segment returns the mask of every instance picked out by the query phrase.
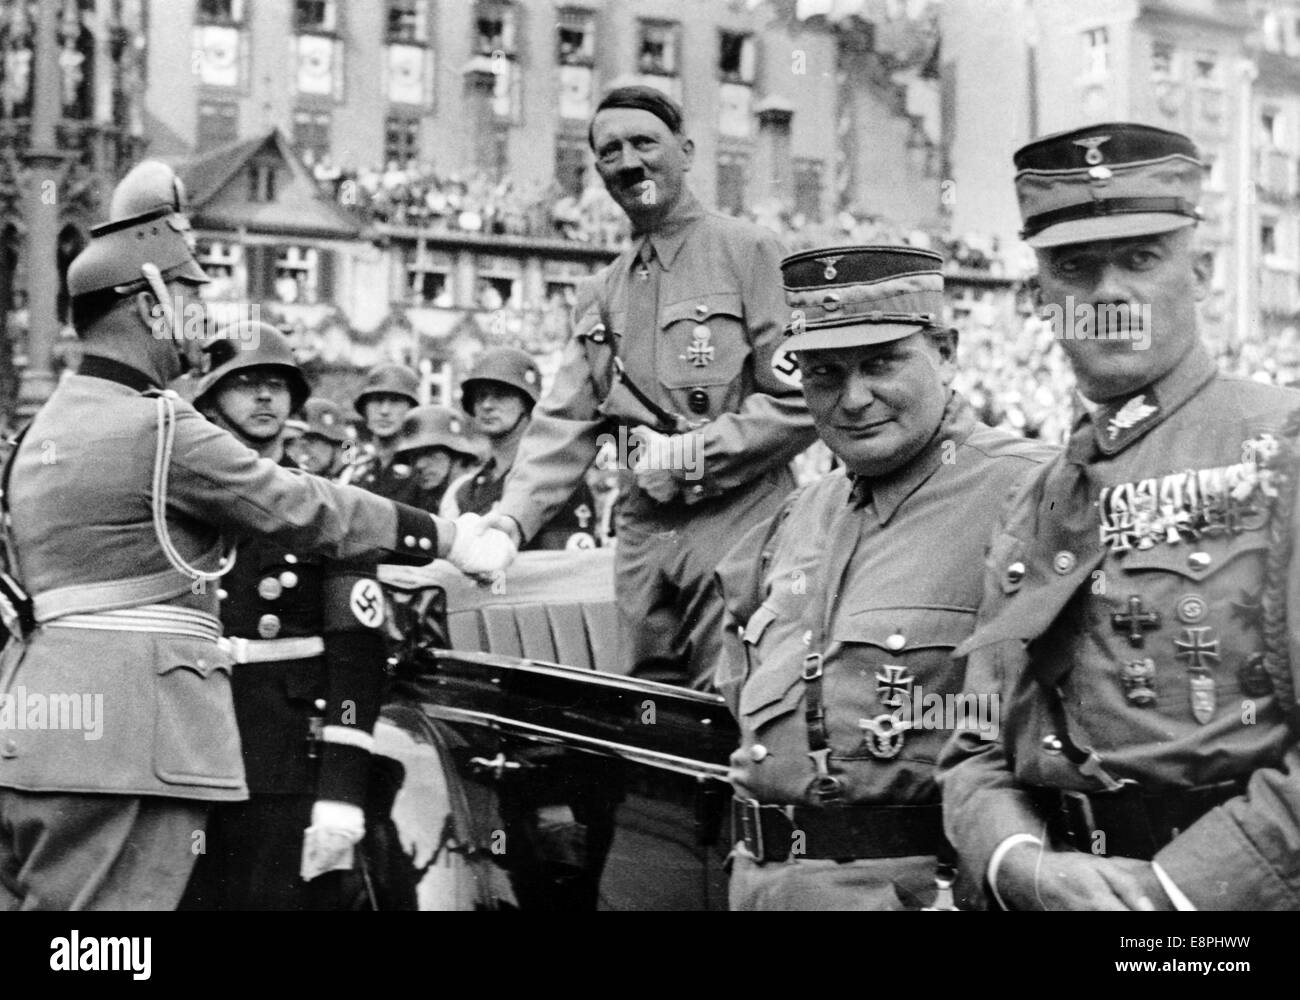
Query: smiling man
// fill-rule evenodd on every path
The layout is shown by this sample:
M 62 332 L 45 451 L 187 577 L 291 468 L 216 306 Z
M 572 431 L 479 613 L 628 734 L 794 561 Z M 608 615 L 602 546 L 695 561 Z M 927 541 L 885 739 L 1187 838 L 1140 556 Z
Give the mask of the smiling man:
M 957 333 L 939 325 L 943 307 L 942 258 L 927 251 L 899 246 L 808 251 L 783 261 L 784 287 L 795 317 L 785 346 L 798 360 L 804 394 L 818 432 L 844 467 L 795 493 L 777 515 L 741 540 L 718 570 L 733 633 L 729 670 L 719 683 L 741 725 L 742 744 L 731 758 L 735 860 L 730 889 L 732 909 L 912 909 L 935 902 L 937 865 L 948 860 L 933 764 L 956 715 L 912 709 L 949 700 L 962 688 L 963 666 L 951 653 L 974 629 L 984 545 L 1003 499 L 1051 450 L 977 423 L 966 400 L 950 388 L 956 369 Z M 963 725 L 988 721 L 966 710 Z
M 1007 512 L 989 553 L 979 629 L 965 647 L 969 690 L 1000 695 L 1003 705 L 1001 738 L 983 742 L 959 732 L 945 750 L 941 769 L 946 827 L 969 874 L 987 890 L 991 903 L 1010 909 L 1298 909 L 1300 899 L 1300 752 L 1296 744 L 1296 623 L 1300 621 L 1300 583 L 1290 553 L 1296 529 L 1292 415 L 1300 408 L 1300 392 L 1220 376 L 1197 336 L 1197 303 L 1208 295 L 1211 266 L 1195 237 L 1203 163 L 1187 137 L 1144 125 L 1113 122 L 1047 137 L 1018 150 L 1015 159 L 1025 238 L 1036 252 L 1045 305 L 1105 311 L 1123 302 L 1149 311 L 1149 346 L 1121 338 L 1061 339 L 1083 398 L 1066 453 L 1027 483 Z

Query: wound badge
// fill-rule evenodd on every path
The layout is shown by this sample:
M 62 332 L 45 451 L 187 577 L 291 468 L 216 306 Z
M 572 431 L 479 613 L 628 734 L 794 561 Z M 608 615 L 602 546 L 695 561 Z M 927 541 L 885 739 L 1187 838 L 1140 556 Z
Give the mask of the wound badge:
M 1154 660 L 1150 658 L 1127 662 L 1121 669 L 1121 679 L 1126 699 L 1132 704 L 1138 707 L 1149 707 L 1155 704 L 1156 698 L 1154 683 L 1156 668 Z
M 905 730 L 912 728 L 912 723 L 900 720 L 896 715 L 882 714 L 872 719 L 859 719 L 859 726 L 863 731 L 865 744 L 873 757 L 883 760 L 891 759 L 897 756 L 902 749 Z
M 1237 676 L 1241 692 L 1250 697 L 1260 698 L 1273 694 L 1273 682 L 1264 666 L 1265 660 L 1264 654 L 1257 652 L 1249 656 L 1243 666 L 1238 669 Z

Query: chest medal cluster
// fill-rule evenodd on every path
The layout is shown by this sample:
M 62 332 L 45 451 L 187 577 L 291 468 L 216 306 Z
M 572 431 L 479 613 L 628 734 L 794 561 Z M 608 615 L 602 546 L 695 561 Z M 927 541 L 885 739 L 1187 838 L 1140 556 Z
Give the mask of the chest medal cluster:
M 1104 488 L 1098 498 L 1101 543 L 1117 554 L 1265 529 L 1280 485 L 1272 464 L 1280 451 L 1280 441 L 1267 433 L 1243 443 L 1243 461 L 1232 465 L 1185 471 Z M 1211 722 L 1217 707 L 1217 688 L 1213 671 L 1221 664 L 1220 643 L 1205 599 L 1197 593 L 1180 596 L 1173 611 L 1183 628 L 1168 651 L 1186 670 L 1192 715 L 1201 725 Z M 1141 595 L 1131 595 L 1125 600 L 1124 609 L 1110 614 L 1112 626 L 1137 651 L 1146 652 L 1147 633 L 1161 628 L 1162 614 L 1144 607 Z M 1122 664 L 1118 675 L 1127 701 L 1137 707 L 1149 708 L 1157 704 L 1155 657 L 1141 655 Z M 1263 697 L 1273 690 L 1260 653 L 1253 653 L 1236 670 L 1240 688 L 1247 697 Z M 1234 606 L 1234 614 L 1247 627 L 1262 627 L 1260 593 L 1245 593 Z M 1188 563 L 1201 569 L 1211 559 L 1207 553 L 1192 552 Z

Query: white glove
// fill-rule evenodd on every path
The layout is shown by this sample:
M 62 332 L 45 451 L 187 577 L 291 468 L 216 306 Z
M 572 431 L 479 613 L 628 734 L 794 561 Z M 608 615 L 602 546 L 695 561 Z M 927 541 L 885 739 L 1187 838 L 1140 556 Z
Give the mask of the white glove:
M 517 555 L 517 548 L 510 536 L 496 528 L 489 528 L 483 518 L 476 514 L 466 513 L 456 519 L 456 534 L 448 557 L 449 561 L 467 575 L 481 577 L 490 577 L 505 570 Z
M 354 846 L 363 839 L 365 830 L 364 814 L 361 808 L 353 804 L 330 800 L 318 800 L 313 805 L 311 824 L 305 832 L 300 873 L 305 882 L 332 870 L 350 870 L 354 863 Z
M 674 451 L 674 436 L 663 435 L 643 425 L 632 429 L 631 434 L 638 442 L 636 459 L 632 468 L 638 486 L 658 503 L 665 503 L 676 497 L 680 483 L 673 469 L 663 467 L 670 464 L 671 457 L 682 453 L 680 446 Z

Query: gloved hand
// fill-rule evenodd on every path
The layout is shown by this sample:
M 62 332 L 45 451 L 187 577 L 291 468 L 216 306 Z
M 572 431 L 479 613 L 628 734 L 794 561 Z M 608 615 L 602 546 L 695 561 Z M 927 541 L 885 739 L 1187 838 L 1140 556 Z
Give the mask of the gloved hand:
M 483 518 L 476 514 L 466 513 L 456 519 L 456 536 L 448 556 L 449 561 L 467 575 L 487 578 L 507 569 L 517 553 L 517 548 L 510 536 L 496 528 L 489 528 Z
M 364 838 L 365 826 L 362 808 L 352 804 L 330 800 L 318 800 L 313 805 L 311 824 L 305 832 L 300 873 L 305 882 L 332 870 L 350 870 L 353 866 L 354 846 Z
M 635 461 L 632 468 L 638 486 L 660 504 L 668 502 L 677 495 L 681 484 L 676 471 L 669 467 L 676 456 L 681 456 L 683 452 L 679 435 L 664 435 L 644 425 L 639 425 L 630 431 L 637 444 Z

